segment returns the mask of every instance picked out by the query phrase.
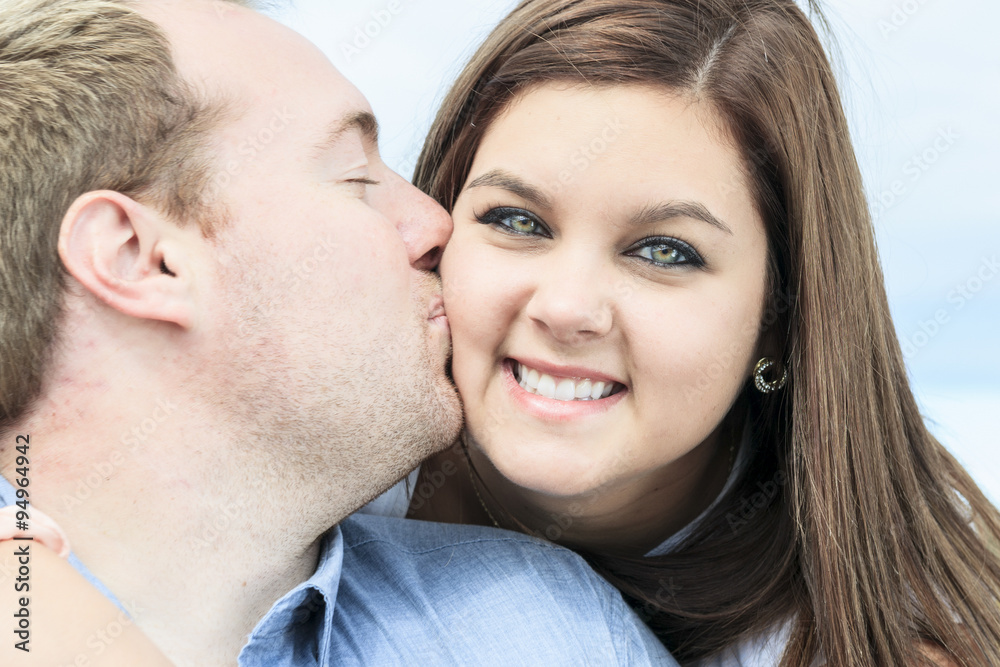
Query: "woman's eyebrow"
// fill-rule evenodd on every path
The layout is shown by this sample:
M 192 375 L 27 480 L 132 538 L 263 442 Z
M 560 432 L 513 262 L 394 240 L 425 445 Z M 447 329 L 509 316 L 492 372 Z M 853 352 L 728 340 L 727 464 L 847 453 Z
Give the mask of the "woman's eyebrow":
M 664 221 L 674 218 L 685 217 L 703 221 L 723 231 L 729 235 L 733 235 L 732 229 L 715 216 L 701 203 L 690 201 L 672 201 L 659 204 L 647 206 L 634 215 L 630 221 L 634 224 L 641 225 Z
M 539 190 L 512 173 L 501 169 L 494 169 L 476 178 L 466 186 L 465 190 L 481 187 L 494 187 L 506 190 L 518 196 L 539 208 L 551 210 L 552 206 L 551 200 Z

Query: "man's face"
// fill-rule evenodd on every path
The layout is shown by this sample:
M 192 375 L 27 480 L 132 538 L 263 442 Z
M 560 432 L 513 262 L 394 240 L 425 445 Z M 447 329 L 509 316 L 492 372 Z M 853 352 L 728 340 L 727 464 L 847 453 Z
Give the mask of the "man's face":
M 430 271 L 452 228 L 446 212 L 381 163 L 368 101 L 316 49 L 299 35 L 254 12 L 206 0 L 151 3 L 143 10 L 169 34 L 181 76 L 207 93 L 229 99 L 232 112 L 215 132 L 211 154 L 217 162 L 208 188 L 227 214 L 206 255 L 213 274 L 204 287 L 205 381 L 218 417 L 239 425 L 246 438 L 241 450 L 319 490 L 320 495 L 333 492 L 357 505 L 380 492 L 430 454 L 452 442 L 461 423 L 457 393 L 444 374 L 450 336 L 441 305 L 439 282 Z

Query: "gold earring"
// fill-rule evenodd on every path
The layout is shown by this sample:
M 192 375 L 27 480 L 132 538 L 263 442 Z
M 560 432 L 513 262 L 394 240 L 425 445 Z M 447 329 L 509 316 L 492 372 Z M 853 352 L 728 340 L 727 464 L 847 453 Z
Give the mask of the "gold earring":
M 783 388 L 787 382 L 788 376 L 787 368 L 783 369 L 780 379 L 772 382 L 765 379 L 764 374 L 773 367 L 776 366 L 776 360 L 766 357 L 759 360 L 755 368 L 753 376 L 756 387 L 761 393 L 768 394 L 775 392 Z

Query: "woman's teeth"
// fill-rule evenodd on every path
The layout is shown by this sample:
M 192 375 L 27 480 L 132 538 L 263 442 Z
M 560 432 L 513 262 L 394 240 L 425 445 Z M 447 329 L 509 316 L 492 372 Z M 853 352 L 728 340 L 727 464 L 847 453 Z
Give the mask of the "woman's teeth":
M 585 378 L 575 379 L 552 377 L 515 361 L 513 365 L 516 378 L 522 388 L 529 392 L 548 398 L 563 401 L 588 400 L 595 400 L 607 397 L 621 389 L 623 385 L 613 382 L 597 381 Z

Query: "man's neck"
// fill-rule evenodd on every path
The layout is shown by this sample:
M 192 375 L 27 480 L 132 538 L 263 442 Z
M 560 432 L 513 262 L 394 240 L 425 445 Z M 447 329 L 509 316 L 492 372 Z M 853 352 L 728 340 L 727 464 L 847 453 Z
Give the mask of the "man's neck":
M 152 412 L 117 416 L 100 424 L 70 426 L 46 420 L 43 410 L 18 432 L 29 433 L 33 442 L 31 476 L 32 502 L 49 514 L 67 531 L 74 554 L 132 612 L 139 627 L 178 665 L 232 664 L 255 626 L 279 598 L 312 575 L 315 570 L 325 526 L 304 519 L 299 507 L 282 506 L 280 472 L 254 476 L 241 472 L 274 470 L 258 461 L 240 460 L 239 448 L 225 446 L 226 434 L 217 430 L 206 439 L 204 429 L 186 428 L 178 415 L 158 422 Z M 6 461 L 2 473 L 11 480 L 14 467 Z M 123 424 L 139 424 L 138 435 Z

